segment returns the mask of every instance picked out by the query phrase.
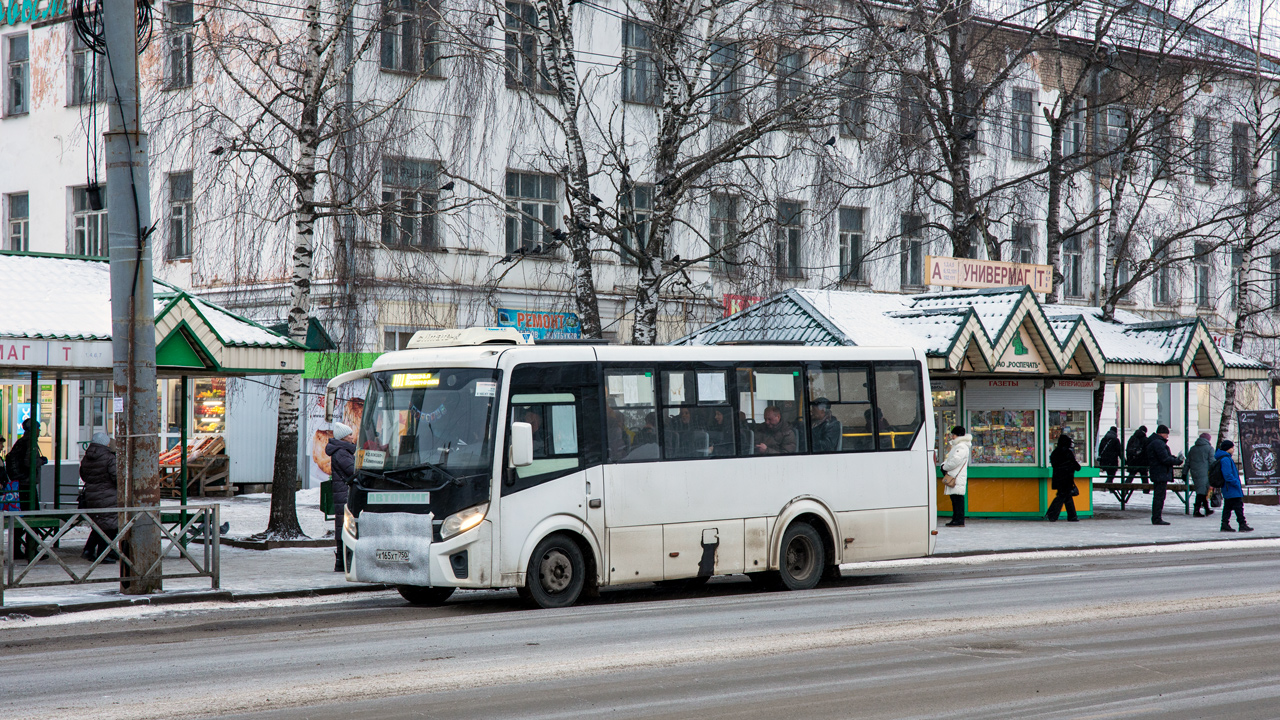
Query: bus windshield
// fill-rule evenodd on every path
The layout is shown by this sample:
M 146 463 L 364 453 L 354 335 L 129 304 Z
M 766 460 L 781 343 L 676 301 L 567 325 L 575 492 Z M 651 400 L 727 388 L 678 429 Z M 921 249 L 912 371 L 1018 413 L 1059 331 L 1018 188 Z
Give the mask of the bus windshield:
M 487 480 L 491 471 L 494 427 L 493 419 L 497 398 L 497 372 L 490 369 L 423 369 L 419 370 L 377 373 L 372 376 L 360 430 L 356 465 L 361 470 L 360 481 L 365 487 L 426 489 L 454 481 Z

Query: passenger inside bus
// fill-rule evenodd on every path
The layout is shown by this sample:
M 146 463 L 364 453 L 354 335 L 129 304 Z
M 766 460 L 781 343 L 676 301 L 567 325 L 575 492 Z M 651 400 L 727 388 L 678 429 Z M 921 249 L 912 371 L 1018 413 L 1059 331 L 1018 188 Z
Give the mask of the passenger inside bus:
M 842 431 L 842 425 L 831 413 L 831 402 L 825 397 L 820 397 L 811 405 L 812 427 L 812 446 L 814 452 L 833 452 L 841 449 Z
M 790 426 L 782 422 L 782 414 L 778 407 L 771 405 L 764 409 L 764 422 L 753 426 L 755 444 L 754 447 L 757 454 L 786 454 L 795 453 L 797 448 L 796 434 Z

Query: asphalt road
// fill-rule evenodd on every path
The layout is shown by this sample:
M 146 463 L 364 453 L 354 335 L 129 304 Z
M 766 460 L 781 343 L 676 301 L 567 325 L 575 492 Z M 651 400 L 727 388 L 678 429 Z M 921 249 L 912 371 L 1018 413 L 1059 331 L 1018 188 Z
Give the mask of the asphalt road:
M 719 581 L 696 593 L 649 587 L 609 592 L 587 605 L 560 611 L 524 610 L 511 592 L 471 593 L 441 609 L 413 608 L 391 593 L 350 600 L 159 609 L 0 623 L 0 718 L 150 718 L 516 718 L 924 718 L 1280 718 L 1280 554 L 1274 548 L 956 564 L 865 573 L 803 593 L 763 593 L 742 580 Z

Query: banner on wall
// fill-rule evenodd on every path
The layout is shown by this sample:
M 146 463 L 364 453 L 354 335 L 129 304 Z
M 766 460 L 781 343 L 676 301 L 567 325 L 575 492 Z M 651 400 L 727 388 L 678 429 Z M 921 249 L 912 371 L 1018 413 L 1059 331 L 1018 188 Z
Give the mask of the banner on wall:
M 307 429 L 309 434 L 308 443 L 308 467 L 309 487 L 319 487 L 320 483 L 330 479 L 331 458 L 324 452 L 329 440 L 333 436 L 331 423 L 324 420 L 324 400 L 328 379 L 304 379 L 303 396 L 306 400 Z M 334 407 L 334 420 L 348 425 L 358 435 L 364 407 L 364 400 L 368 387 L 368 380 L 357 380 L 339 387 Z M 354 434 L 350 439 L 353 444 L 357 441 Z
M 581 329 L 578 316 L 574 313 L 523 310 L 504 308 L 497 308 L 498 319 L 497 324 L 502 327 L 514 327 L 529 340 L 550 339 L 568 339 L 581 337 Z
M 927 285 L 966 288 L 985 288 L 1027 285 L 1036 293 L 1048 293 L 1052 291 L 1052 266 L 939 256 L 926 256 Z
M 1244 483 L 1254 485 L 1280 485 L 1280 411 L 1270 410 L 1242 411 L 1237 412 L 1240 451 L 1237 456 Z
M 731 294 L 727 293 L 723 295 L 723 301 L 724 317 L 728 317 L 764 300 L 762 296 Z

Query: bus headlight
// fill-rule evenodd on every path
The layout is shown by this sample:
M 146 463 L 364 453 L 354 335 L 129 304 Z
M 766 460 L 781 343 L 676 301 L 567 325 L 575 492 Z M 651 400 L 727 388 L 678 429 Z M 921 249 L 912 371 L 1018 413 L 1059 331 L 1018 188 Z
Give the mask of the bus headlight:
M 343 526 L 344 530 L 354 538 L 358 538 L 358 528 L 355 516 L 351 512 L 344 504 L 344 511 Z M 341 539 L 339 538 L 337 543 L 341 544 Z
M 488 502 L 460 511 L 445 518 L 441 526 L 441 539 L 444 540 L 457 535 L 476 526 L 483 521 L 488 509 Z

